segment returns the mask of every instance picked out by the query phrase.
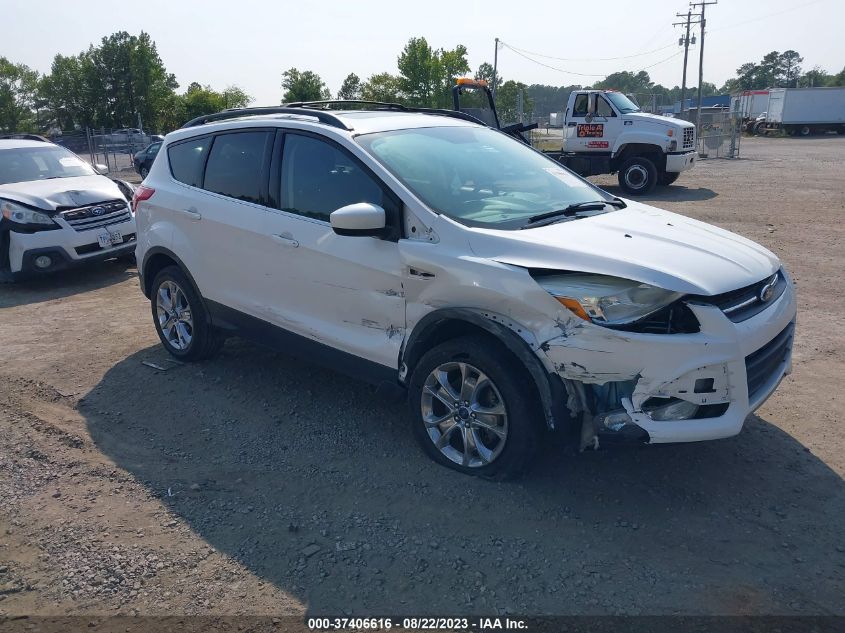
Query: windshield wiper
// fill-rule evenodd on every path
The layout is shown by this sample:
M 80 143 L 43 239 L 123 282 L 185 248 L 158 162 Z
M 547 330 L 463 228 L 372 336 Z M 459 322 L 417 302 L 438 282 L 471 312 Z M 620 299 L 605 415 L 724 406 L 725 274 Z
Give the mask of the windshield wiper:
M 530 217 L 527 223 L 520 227 L 522 229 L 531 228 L 553 223 L 561 218 L 567 218 L 578 217 L 581 212 L 588 211 L 603 211 L 606 206 L 611 206 L 617 208 L 625 208 L 626 204 L 619 197 L 608 200 L 585 201 L 571 204 L 564 208 L 547 212 Z

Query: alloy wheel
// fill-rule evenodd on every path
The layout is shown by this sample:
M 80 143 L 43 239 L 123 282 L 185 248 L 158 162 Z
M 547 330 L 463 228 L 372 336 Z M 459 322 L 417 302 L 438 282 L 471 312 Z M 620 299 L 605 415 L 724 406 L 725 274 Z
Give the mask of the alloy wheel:
M 173 348 L 180 351 L 186 350 L 189 346 L 193 337 L 194 328 L 191 308 L 186 296 L 178 284 L 167 279 L 159 286 L 156 297 L 156 311 L 159 324 L 164 337 Z
M 462 362 L 448 362 L 438 366 L 428 375 L 423 388 L 421 402 L 422 419 L 429 437 L 435 446 L 445 457 L 464 467 L 477 468 L 491 463 L 500 455 L 506 443 L 508 432 L 508 418 L 504 401 L 499 390 L 489 377 L 471 364 Z

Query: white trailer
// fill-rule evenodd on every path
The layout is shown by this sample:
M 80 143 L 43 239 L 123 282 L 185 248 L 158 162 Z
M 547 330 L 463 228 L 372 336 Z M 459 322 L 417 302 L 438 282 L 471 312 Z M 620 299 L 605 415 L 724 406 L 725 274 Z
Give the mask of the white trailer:
M 753 121 L 759 116 L 767 111 L 769 99 L 769 89 L 764 90 L 746 90 L 732 98 L 731 111 L 739 113 L 743 121 Z
M 764 131 L 783 130 L 791 135 L 798 134 L 803 136 L 830 131 L 834 131 L 845 135 L 845 87 L 826 87 L 822 88 L 788 88 L 770 89 Z

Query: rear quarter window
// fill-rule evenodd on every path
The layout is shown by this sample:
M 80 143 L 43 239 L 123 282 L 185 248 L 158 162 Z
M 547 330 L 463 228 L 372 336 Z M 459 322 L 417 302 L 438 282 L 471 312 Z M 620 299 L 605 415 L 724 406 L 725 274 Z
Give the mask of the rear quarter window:
M 203 165 L 211 140 L 211 136 L 205 136 L 190 139 L 170 146 L 167 151 L 172 176 L 178 181 L 196 187 L 201 186 Z

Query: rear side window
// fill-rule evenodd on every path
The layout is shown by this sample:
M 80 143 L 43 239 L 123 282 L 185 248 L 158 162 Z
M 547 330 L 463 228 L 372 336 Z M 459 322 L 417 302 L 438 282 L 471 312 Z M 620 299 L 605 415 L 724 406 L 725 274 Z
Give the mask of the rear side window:
M 360 165 L 352 156 L 321 140 L 306 136 L 288 134 L 285 139 L 281 175 L 281 206 L 284 210 L 328 222 L 330 214 L 338 208 L 354 203 L 368 202 L 388 208 L 383 189 Z
M 182 183 L 197 187 L 201 185 L 202 175 L 202 168 L 207 150 L 211 142 L 211 136 L 205 136 L 196 138 L 170 146 L 168 151 L 171 173 L 174 178 Z
M 209 191 L 248 202 L 261 203 L 261 187 L 265 170 L 263 166 L 272 142 L 271 132 L 261 131 L 223 134 L 216 136 L 206 165 L 203 188 Z

